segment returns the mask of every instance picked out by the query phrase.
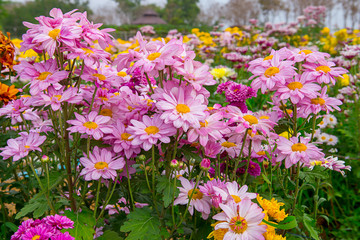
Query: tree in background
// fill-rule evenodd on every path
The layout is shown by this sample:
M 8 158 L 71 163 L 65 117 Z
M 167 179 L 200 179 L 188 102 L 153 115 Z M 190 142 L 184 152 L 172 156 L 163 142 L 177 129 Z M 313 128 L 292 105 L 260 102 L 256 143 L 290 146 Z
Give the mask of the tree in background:
M 167 2 L 162 14 L 167 22 L 170 24 L 195 24 L 197 21 L 197 17 L 200 12 L 200 9 L 198 5 L 199 1 L 200 0 L 167 0 Z
M 81 0 L 34 0 L 36 1 L 29 2 L 23 3 L 25 4 L 10 2 L 5 2 L 3 5 L 7 12 L 6 16 L 4 18 L 0 18 L 0 24 L 5 32 L 10 32 L 13 37 L 19 37 L 26 32 L 27 28 L 23 25 L 23 21 L 32 22 L 36 21 L 33 17 L 43 15 L 48 15 L 50 10 L 53 8 L 60 8 L 63 12 L 67 12 L 75 9 L 79 9 L 79 11 L 86 11 L 91 14 L 91 11 L 88 6 L 89 2 Z M 1 3 L 0 5 L 0 12 L 1 10 Z

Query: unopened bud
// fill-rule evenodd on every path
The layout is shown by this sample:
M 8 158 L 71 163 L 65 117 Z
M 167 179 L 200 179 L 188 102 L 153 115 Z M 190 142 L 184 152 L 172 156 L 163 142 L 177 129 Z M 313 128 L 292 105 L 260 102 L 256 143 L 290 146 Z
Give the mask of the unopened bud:
M 47 155 L 43 155 L 41 158 L 41 161 L 45 163 L 49 162 L 49 157 Z
M 210 169 L 210 167 L 211 161 L 209 159 L 205 158 L 201 161 L 200 166 L 201 169 L 206 171 Z
M 170 166 L 171 168 L 175 168 L 174 169 L 179 167 L 179 165 L 180 165 L 178 160 L 174 159 L 172 161 L 171 159 Z
M 139 155 L 137 158 L 138 160 L 142 162 L 146 160 L 146 156 L 142 154 L 143 155 Z

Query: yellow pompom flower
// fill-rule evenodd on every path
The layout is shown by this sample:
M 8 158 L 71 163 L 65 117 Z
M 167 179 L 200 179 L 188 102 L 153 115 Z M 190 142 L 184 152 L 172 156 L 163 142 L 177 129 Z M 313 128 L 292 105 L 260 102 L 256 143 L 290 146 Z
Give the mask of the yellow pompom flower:
M 338 83 L 340 87 L 344 87 L 349 85 L 350 83 L 350 76 L 348 74 L 344 74 L 340 77 L 336 77 L 337 83 Z
M 321 30 L 321 34 L 324 35 L 329 35 L 330 31 L 331 30 L 327 27 L 325 27 Z

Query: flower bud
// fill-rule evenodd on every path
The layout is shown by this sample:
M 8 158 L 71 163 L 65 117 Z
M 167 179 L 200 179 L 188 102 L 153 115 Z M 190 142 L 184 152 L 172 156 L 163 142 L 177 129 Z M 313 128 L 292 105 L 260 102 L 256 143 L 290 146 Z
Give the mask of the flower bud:
M 45 163 L 49 162 L 49 157 L 47 155 L 43 155 L 41 158 L 41 160 L 44 164 Z
M 174 169 L 179 167 L 179 165 L 180 165 L 178 160 L 174 159 L 172 161 L 171 159 L 170 166 L 170 167 Z
M 200 166 L 200 168 L 203 170 L 208 171 L 210 168 L 211 161 L 209 159 L 205 158 L 201 161 Z
M 137 158 L 138 160 L 142 162 L 146 160 L 146 156 L 142 154 L 143 155 L 139 155 Z

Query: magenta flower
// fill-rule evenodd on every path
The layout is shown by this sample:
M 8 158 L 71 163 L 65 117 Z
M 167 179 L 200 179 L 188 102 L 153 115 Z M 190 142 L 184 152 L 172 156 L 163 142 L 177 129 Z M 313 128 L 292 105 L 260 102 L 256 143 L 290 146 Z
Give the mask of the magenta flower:
M 285 138 L 280 136 L 279 139 L 277 148 L 278 154 L 276 161 L 279 162 L 285 159 L 285 167 L 288 168 L 300 161 L 302 164 L 309 165 L 311 160 L 318 160 L 324 157 L 324 153 L 321 152 L 321 150 L 311 143 L 309 143 L 310 139 L 305 139 L 307 138 L 300 137 L 300 141 L 298 141 L 298 137 L 295 136 L 290 138 L 289 140 Z
M 97 112 L 93 111 L 91 113 L 86 116 L 85 117 L 75 112 L 76 120 L 68 120 L 67 122 L 72 125 L 75 125 L 66 129 L 72 133 L 77 132 L 89 135 L 94 137 L 94 139 L 98 140 L 102 138 L 105 134 L 110 133 L 113 131 L 112 127 L 106 124 L 110 119 L 110 117 L 106 116 L 98 115 Z
M 35 227 L 28 229 L 22 237 L 21 240 L 48 240 L 53 234 L 48 227 L 46 227 L 42 224 Z
M 215 226 L 215 230 L 222 229 L 228 229 L 223 239 L 238 239 L 259 240 L 263 240 L 265 239 L 263 235 L 266 232 L 267 226 L 261 223 L 265 215 L 260 207 L 249 199 L 244 198 L 241 202 L 237 203 L 220 204 L 220 208 L 224 211 L 217 214 L 212 218 L 220 222 Z
M 336 64 L 332 62 L 322 62 L 321 64 L 307 63 L 303 64 L 304 69 L 305 67 L 305 71 L 303 74 L 305 75 L 305 79 L 310 80 L 310 81 L 315 80 L 320 84 L 324 83 L 327 84 L 331 82 L 334 86 L 336 82 L 335 77 L 339 77 L 343 74 L 349 72 L 345 69 L 340 67 L 332 67 Z
M 275 97 L 279 97 L 280 100 L 283 100 L 290 99 L 293 104 L 297 104 L 298 103 L 305 98 L 309 98 L 311 99 L 317 97 L 317 92 L 322 88 L 318 85 L 310 82 L 306 80 L 305 76 L 307 75 L 303 74 L 301 75 L 296 75 L 294 79 L 287 80 L 285 85 L 279 85 L 277 90 L 274 95 Z
M 188 210 L 192 216 L 194 212 L 194 207 L 197 211 L 202 213 L 202 218 L 206 220 L 208 217 L 210 213 L 211 208 L 210 197 L 206 195 L 198 188 L 193 188 L 195 187 L 195 183 L 191 182 L 188 180 L 180 176 L 179 180 L 181 181 L 182 187 L 179 187 L 180 193 L 178 197 L 174 202 L 174 206 L 179 204 L 183 205 L 187 205 L 188 202 L 191 195 L 193 195 L 192 196 Z
M 114 180 L 117 175 L 117 170 L 123 169 L 125 165 L 125 161 L 122 157 L 118 158 L 114 158 L 112 152 L 105 149 L 101 149 L 95 146 L 93 150 L 89 152 L 89 158 L 84 152 L 84 157 L 80 158 L 80 162 L 84 167 L 79 175 L 84 176 L 85 181 L 98 180 L 101 176 L 101 178 L 106 179 L 110 179 Z
M 46 217 L 43 219 L 44 223 L 60 230 L 63 229 L 73 228 L 74 226 L 74 222 L 67 217 L 66 216 L 62 216 L 57 214 L 53 215 L 51 215 Z
M 144 150 L 147 151 L 154 145 L 157 144 L 158 140 L 164 143 L 169 143 L 170 141 L 169 135 L 170 136 L 176 135 L 176 129 L 170 124 L 165 124 L 159 115 L 154 115 L 152 119 L 146 115 L 142 117 L 142 122 L 133 119 L 131 122 L 132 125 L 128 127 L 128 130 L 131 135 L 130 139 L 132 139 L 132 145 L 141 145 Z
M 66 233 L 60 233 L 56 235 L 51 237 L 50 239 L 53 240 L 75 240 L 75 238 L 71 236 L 68 232 L 64 232 Z
M 42 152 L 41 148 L 39 146 L 46 140 L 46 136 L 40 136 L 39 133 L 34 132 L 30 132 L 29 134 L 25 132 L 22 132 L 18 134 L 22 135 L 21 136 L 15 139 L 9 139 L 7 142 L 7 146 L 3 148 L 0 148 L 1 152 L 0 155 L 3 156 L 3 160 L 13 157 L 13 161 L 17 161 L 22 158 L 23 158 L 29 154 L 29 152 L 34 151 L 38 151 Z
M 196 128 L 200 128 L 200 122 L 205 121 L 205 115 L 204 111 L 207 109 L 207 105 L 203 105 L 203 96 L 201 95 L 193 96 L 195 95 L 190 95 L 191 91 L 191 87 L 173 87 L 170 92 L 162 94 L 165 100 L 161 100 L 156 103 L 156 107 L 160 110 L 164 111 L 161 115 L 161 119 L 164 119 L 165 123 L 171 123 L 177 128 L 183 128 L 184 132 L 188 130 L 190 126 Z

